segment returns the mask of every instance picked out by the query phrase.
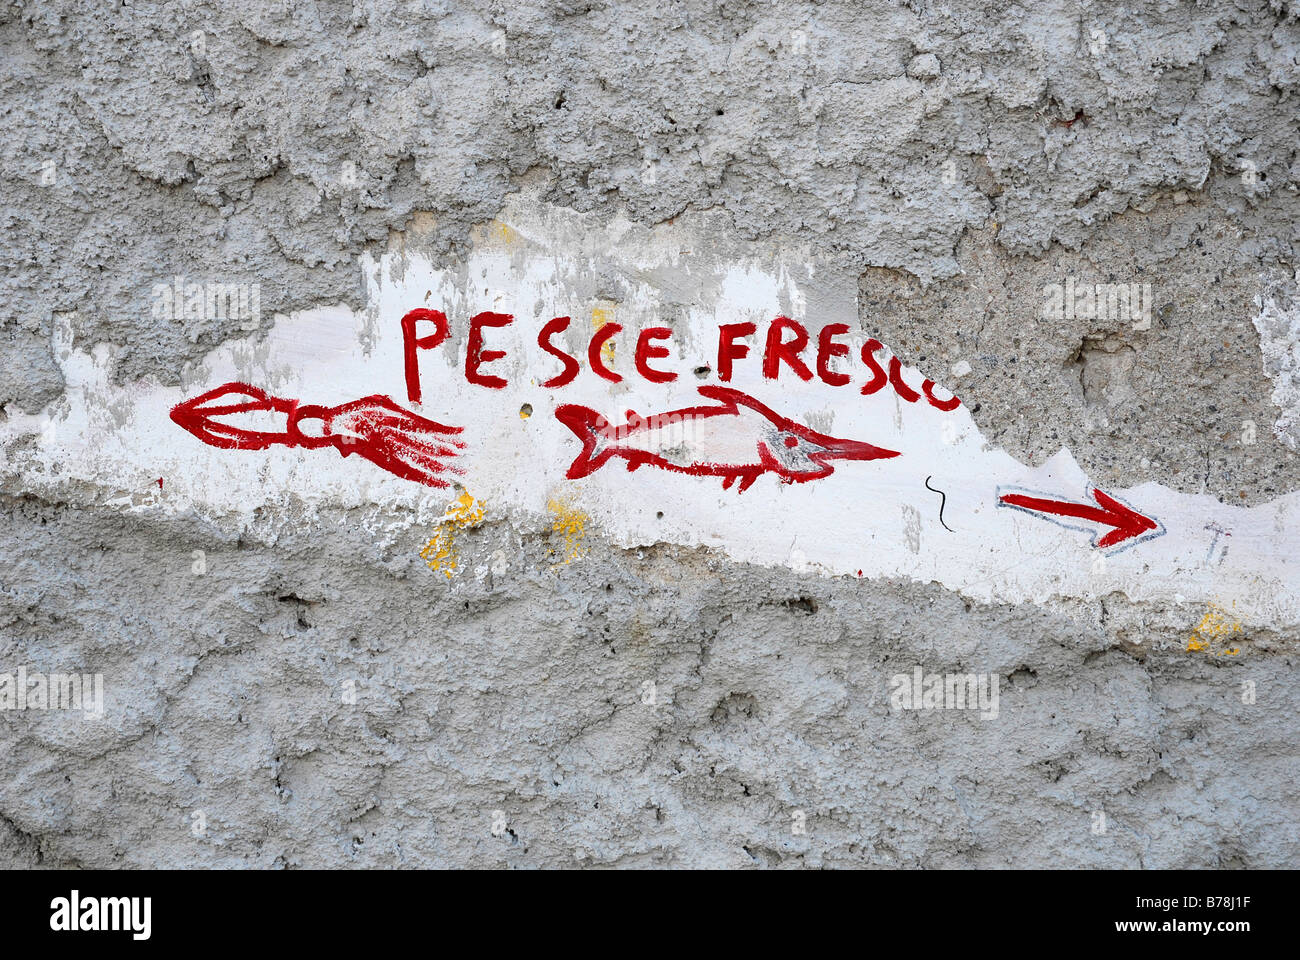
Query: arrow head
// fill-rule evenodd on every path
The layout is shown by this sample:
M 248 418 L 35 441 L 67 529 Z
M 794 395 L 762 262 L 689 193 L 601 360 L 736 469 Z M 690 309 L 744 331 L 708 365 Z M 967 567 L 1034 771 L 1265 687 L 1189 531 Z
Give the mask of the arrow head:
M 1105 511 L 1106 517 L 1102 522 L 1114 528 L 1097 542 L 1097 548 L 1105 549 L 1118 545 L 1126 541 L 1157 529 L 1157 522 L 1109 496 L 1098 488 L 1093 488 L 1092 495 L 1097 504 Z

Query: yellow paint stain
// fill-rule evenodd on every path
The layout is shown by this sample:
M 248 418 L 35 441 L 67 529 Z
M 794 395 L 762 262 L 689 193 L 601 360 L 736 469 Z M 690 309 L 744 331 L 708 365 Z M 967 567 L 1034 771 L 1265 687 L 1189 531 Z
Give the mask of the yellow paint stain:
M 1187 652 L 1211 652 L 1214 656 L 1225 655 L 1235 656 L 1240 652 L 1240 648 L 1227 648 L 1222 642 L 1224 638 L 1232 634 L 1242 632 L 1241 622 L 1228 610 L 1212 602 L 1207 605 L 1207 611 L 1193 631 L 1188 641 Z M 1217 653 L 1212 650 L 1214 645 L 1224 646 L 1222 653 Z
M 613 321 L 614 317 L 614 306 L 612 302 L 606 301 L 603 305 L 592 308 L 592 326 L 594 331 Z M 615 353 L 613 339 L 607 341 L 602 345 L 601 354 L 606 366 L 612 368 Z
M 585 539 L 586 527 L 591 518 L 567 500 L 554 498 L 549 500 L 547 506 L 552 516 L 552 533 L 561 535 L 564 541 L 562 563 L 566 565 L 586 554 Z M 557 546 L 552 546 L 550 551 L 551 557 L 560 557 L 560 552 Z
M 493 231 L 493 236 L 496 241 L 506 246 L 514 246 L 520 241 L 521 235 L 513 228 L 501 221 L 493 221 L 492 225 Z
M 456 541 L 457 534 L 481 524 L 486 514 L 485 506 L 473 498 L 467 491 L 447 507 L 437 531 L 420 552 L 420 556 L 431 570 L 442 573 L 450 580 L 459 563 Z
M 521 234 L 504 222 L 497 220 L 493 220 L 477 228 L 474 230 L 476 242 L 486 246 L 500 246 L 509 248 L 518 244 L 522 238 Z

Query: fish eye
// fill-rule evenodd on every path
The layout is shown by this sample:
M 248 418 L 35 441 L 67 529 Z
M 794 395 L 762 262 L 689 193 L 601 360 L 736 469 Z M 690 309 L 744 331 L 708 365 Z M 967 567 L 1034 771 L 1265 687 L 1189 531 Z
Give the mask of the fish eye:
M 797 447 L 799 442 L 797 437 L 791 435 L 784 438 L 785 446 L 789 448 Z

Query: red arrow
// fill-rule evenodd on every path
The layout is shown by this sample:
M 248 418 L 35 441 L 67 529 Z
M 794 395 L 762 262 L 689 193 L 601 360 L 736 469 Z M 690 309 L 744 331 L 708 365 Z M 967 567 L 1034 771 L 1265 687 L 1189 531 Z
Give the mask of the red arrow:
M 1004 494 L 999 499 L 1004 503 L 1030 511 L 1088 520 L 1113 528 L 1096 542 L 1096 547 L 1105 549 L 1158 528 L 1158 523 L 1107 495 L 1097 487 L 1091 491 L 1095 504 L 1061 501 L 1019 494 Z

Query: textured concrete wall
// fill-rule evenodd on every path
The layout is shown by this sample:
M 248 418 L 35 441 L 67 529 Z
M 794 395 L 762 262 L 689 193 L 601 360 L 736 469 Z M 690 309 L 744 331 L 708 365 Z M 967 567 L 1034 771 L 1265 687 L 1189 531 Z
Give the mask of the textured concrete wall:
M 5 225 L 0 316 L 0 672 L 103 674 L 104 712 L 6 708 L 0 718 L 0 864 L 24 866 L 722 865 L 727 866 L 1300 866 L 1296 544 L 1300 498 L 1300 196 L 1300 13 L 1292 3 L 554 3 L 543 5 L 347 2 L 13 3 L 0 12 L 0 195 Z M 521 346 L 549 316 L 573 315 L 581 403 L 623 402 L 586 368 L 585 337 L 602 317 L 674 328 L 681 390 L 716 381 L 712 321 L 733 313 L 850 322 L 855 346 L 877 337 L 915 385 L 925 376 L 960 397 L 961 444 L 909 405 L 849 389 L 747 380 L 745 388 L 814 430 L 890 430 L 908 463 L 944 463 L 949 532 L 920 476 L 855 462 L 820 480 L 721 493 L 716 480 L 644 469 L 565 479 L 574 450 L 553 409 L 576 398 L 536 386 L 553 372 L 511 345 L 508 392 L 474 391 L 460 374 L 471 312 L 517 313 Z M 456 487 L 426 487 L 328 449 L 212 449 L 168 419 L 169 406 L 233 379 L 324 405 L 379 392 L 406 403 L 398 319 L 416 306 L 447 310 L 453 336 L 424 359 L 425 416 L 466 426 L 467 472 Z M 1162 536 L 1112 555 L 1079 533 L 997 505 L 995 468 L 1023 485 L 1066 476 L 1159 509 Z M 893 678 L 916 670 L 996 678 L 998 717 L 967 710 L 899 710 Z M 1150 317 L 1043 316 L 1048 288 L 1073 282 L 1151 285 Z M 181 283 L 256 285 L 258 309 L 243 319 L 168 315 L 160 290 Z M 770 524 L 808 514 L 807 544 L 777 550 Z M 682 404 L 638 384 L 632 406 L 647 415 Z M 844 546 L 869 527 L 859 564 Z

